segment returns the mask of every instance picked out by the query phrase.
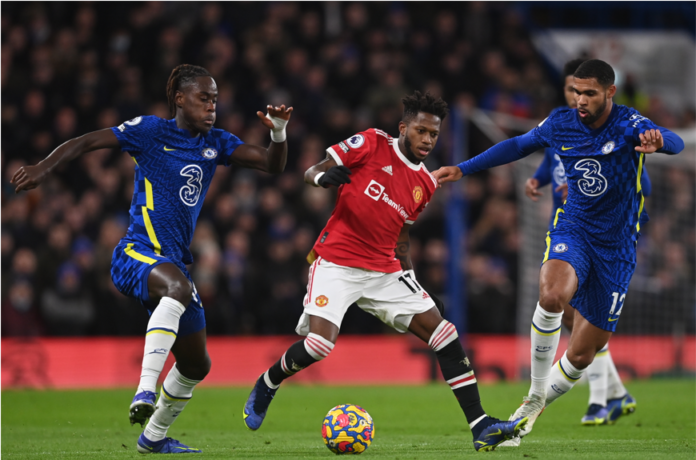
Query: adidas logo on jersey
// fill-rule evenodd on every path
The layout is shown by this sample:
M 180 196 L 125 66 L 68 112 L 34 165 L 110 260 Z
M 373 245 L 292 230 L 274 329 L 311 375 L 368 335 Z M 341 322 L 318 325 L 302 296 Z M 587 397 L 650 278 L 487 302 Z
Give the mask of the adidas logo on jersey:
M 381 169 L 386 172 L 390 175 L 394 175 L 393 174 L 392 166 L 390 165 L 386 166 Z

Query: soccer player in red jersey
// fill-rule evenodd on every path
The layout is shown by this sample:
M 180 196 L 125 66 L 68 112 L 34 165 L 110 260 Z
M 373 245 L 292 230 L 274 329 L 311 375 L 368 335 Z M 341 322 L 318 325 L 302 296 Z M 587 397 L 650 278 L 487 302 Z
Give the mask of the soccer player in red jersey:
M 476 450 L 490 450 L 525 427 L 527 418 L 504 422 L 486 415 L 481 404 L 474 372 L 459 340 L 455 326 L 443 319 L 433 299 L 417 282 L 409 256 L 409 229 L 427 205 L 439 185 L 422 162 L 436 145 L 442 121 L 448 113 L 447 104 L 441 99 L 417 91 L 404 99 L 403 121 L 399 123 L 399 138 L 395 139 L 379 129 L 369 129 L 328 148 L 326 159 L 305 171 L 305 183 L 318 187 L 339 186 L 335 209 L 308 257 L 311 266 L 303 313 L 295 331 L 306 338 L 292 345 L 273 366 L 260 376 L 244 408 L 244 422 L 252 431 L 260 428 L 270 403 L 282 381 L 310 365 L 327 357 L 334 347 L 342 320 L 349 306 L 354 303 L 400 332 L 410 331 L 427 343 L 435 351 L 444 377 L 453 390 L 472 430 Z

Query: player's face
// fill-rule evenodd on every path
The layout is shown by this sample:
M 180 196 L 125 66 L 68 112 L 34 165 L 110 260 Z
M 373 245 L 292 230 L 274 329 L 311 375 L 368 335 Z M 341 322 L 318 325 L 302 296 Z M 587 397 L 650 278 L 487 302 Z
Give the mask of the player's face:
M 603 116 L 608 115 L 608 103 L 614 95 L 616 91 L 616 87 L 612 85 L 605 89 L 595 78 L 585 79 L 581 79 L 573 78 L 573 89 L 579 115 L 583 124 L 587 125 L 591 125 L 600 120 Z
M 404 139 L 404 153 L 411 162 L 418 163 L 423 161 L 434 148 L 437 142 L 440 133 L 441 119 L 435 115 L 423 112 L 419 112 L 408 124 L 402 121 L 399 124 L 400 137 Z
M 565 77 L 564 94 L 567 105 L 571 108 L 577 108 L 577 103 L 575 99 L 575 92 L 573 88 L 574 78 L 571 74 Z
M 214 125 L 216 118 L 216 106 L 218 94 L 218 90 L 215 80 L 211 77 L 196 77 L 196 83 L 186 86 L 180 94 L 182 98 L 181 104 L 185 121 L 192 131 L 203 133 L 207 133 Z

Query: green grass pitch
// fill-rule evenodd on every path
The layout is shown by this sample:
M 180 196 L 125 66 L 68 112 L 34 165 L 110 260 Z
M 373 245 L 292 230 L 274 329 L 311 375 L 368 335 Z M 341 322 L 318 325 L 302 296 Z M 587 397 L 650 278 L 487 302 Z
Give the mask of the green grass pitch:
M 263 427 L 257 432 L 248 431 L 242 423 L 242 407 L 251 388 L 200 388 L 186 410 L 168 434 L 204 451 L 195 458 L 303 458 L 331 458 L 335 456 L 323 444 L 320 428 L 325 413 L 336 404 L 351 403 L 362 405 L 375 419 L 375 441 L 362 457 L 393 459 L 448 459 L 481 456 L 496 458 L 541 458 L 672 459 L 696 457 L 696 382 L 689 380 L 653 380 L 629 383 L 628 388 L 638 401 L 637 412 L 622 418 L 613 426 L 583 427 L 578 423 L 586 408 L 588 391 L 586 385 L 576 388 L 547 409 L 520 448 L 500 448 L 490 453 L 476 453 L 466 422 L 449 388 L 444 384 L 413 387 L 336 387 L 285 385 L 278 393 Z M 1 453 L 3 459 L 118 459 L 139 457 L 135 445 L 141 427 L 128 425 L 127 411 L 133 391 L 128 390 L 105 391 L 3 391 L 2 396 L 2 434 Z M 481 385 L 482 404 L 489 414 L 506 418 L 516 408 L 527 388 L 527 384 Z

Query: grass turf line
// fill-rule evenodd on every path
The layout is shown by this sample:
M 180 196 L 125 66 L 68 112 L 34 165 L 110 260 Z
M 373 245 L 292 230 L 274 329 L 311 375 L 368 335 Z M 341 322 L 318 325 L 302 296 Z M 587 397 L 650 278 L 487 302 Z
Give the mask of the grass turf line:
M 628 388 L 639 404 L 636 413 L 619 419 L 615 426 L 584 427 L 579 424 L 587 404 L 587 386 L 578 387 L 549 407 L 537 422 L 533 432 L 519 448 L 499 448 L 493 454 L 475 453 L 466 422 L 449 388 L 443 384 L 414 387 L 336 387 L 284 385 L 276 396 L 263 427 L 257 432 L 248 431 L 242 423 L 242 407 L 251 388 L 201 388 L 196 390 L 192 402 L 168 434 L 188 445 L 204 450 L 195 458 L 330 458 L 334 455 L 322 443 L 320 428 L 325 413 L 336 404 L 353 403 L 363 406 L 375 419 L 375 442 L 361 457 L 396 459 L 425 459 L 462 458 L 478 455 L 493 455 L 497 458 L 555 458 L 668 459 L 694 458 L 696 454 L 696 383 L 691 380 L 652 380 L 629 383 Z M 140 457 L 134 446 L 141 428 L 129 426 L 127 414 L 133 391 L 128 390 L 90 391 L 27 391 L 2 392 L 2 457 L 12 459 L 119 459 Z M 505 418 L 516 408 L 528 388 L 527 384 L 481 385 L 483 406 L 490 415 Z

